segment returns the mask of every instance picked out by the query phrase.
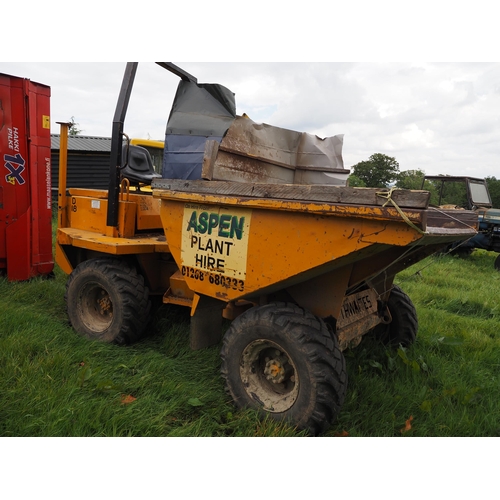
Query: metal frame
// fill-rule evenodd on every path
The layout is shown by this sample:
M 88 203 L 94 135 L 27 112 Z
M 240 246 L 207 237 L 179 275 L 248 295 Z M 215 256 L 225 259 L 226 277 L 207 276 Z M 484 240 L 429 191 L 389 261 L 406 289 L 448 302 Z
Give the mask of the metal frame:
M 120 175 L 122 142 L 124 123 L 129 101 L 133 86 L 138 65 L 138 62 L 128 62 L 126 66 L 113 121 L 110 160 L 109 176 L 108 197 L 107 226 L 113 227 L 117 227 L 118 223 L 118 211 L 120 184 Z M 197 83 L 197 79 L 185 71 L 181 68 L 170 62 L 157 62 L 158 65 L 171 72 L 185 81 Z

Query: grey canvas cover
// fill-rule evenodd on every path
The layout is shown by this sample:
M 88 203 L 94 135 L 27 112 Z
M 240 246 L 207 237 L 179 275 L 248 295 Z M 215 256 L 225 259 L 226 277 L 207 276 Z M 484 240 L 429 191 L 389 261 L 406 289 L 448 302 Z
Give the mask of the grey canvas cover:
M 166 133 L 178 135 L 222 136 L 229 127 L 236 116 L 235 96 L 230 90 L 220 84 L 199 84 L 180 80 L 168 120 Z
M 199 84 L 181 80 L 178 87 L 167 125 L 162 173 L 162 178 L 195 179 L 201 178 L 201 172 L 205 143 L 208 139 L 220 141 L 237 115 L 234 94 L 224 86 L 217 84 Z

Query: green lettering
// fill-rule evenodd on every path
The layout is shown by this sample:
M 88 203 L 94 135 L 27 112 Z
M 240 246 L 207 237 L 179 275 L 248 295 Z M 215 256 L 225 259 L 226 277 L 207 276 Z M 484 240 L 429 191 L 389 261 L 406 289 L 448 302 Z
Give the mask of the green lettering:
M 230 227 L 231 215 L 227 214 L 224 214 L 220 216 L 219 223 L 219 228 L 218 235 L 221 237 L 229 237 L 229 231 Z
M 243 229 L 244 225 L 245 217 L 242 217 L 238 220 L 237 216 L 233 216 L 231 220 L 230 237 L 230 238 L 234 238 L 234 234 L 238 238 L 236 239 L 241 240 L 243 235 Z
M 196 211 L 193 211 L 188 224 L 187 231 L 189 231 L 193 228 L 196 233 L 197 231 L 197 215 Z
M 216 228 L 218 225 L 219 216 L 215 213 L 211 213 L 209 218 L 208 229 L 208 234 L 212 234 L 212 229 Z
M 203 234 L 207 232 L 208 222 L 208 213 L 206 212 L 202 212 L 199 217 L 199 221 L 198 230 L 201 234 Z

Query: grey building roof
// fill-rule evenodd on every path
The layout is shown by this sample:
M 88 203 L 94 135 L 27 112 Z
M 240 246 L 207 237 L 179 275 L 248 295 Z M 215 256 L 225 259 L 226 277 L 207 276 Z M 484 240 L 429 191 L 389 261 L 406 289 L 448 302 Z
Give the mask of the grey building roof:
M 68 151 L 79 151 L 102 152 L 110 152 L 111 148 L 111 138 L 107 137 L 83 136 L 77 135 L 79 136 L 72 136 L 68 137 Z M 60 146 L 60 134 L 51 134 L 51 149 L 59 150 Z

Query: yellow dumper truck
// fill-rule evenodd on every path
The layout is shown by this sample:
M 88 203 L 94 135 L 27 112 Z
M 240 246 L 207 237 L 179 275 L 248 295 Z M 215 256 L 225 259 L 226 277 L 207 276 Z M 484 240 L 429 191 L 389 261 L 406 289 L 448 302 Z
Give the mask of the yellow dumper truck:
M 190 345 L 195 350 L 221 342 L 223 317 L 232 321 L 222 340 L 221 369 L 229 393 L 238 407 L 250 407 L 316 434 L 323 432 L 341 408 L 348 385 L 343 350 L 357 345 L 370 331 L 388 343 L 408 345 L 414 342 L 418 327 L 415 309 L 409 297 L 393 283 L 395 274 L 455 241 L 475 236 L 478 218 L 473 212 L 437 210 L 429 206 L 429 192 L 348 187 L 341 154 L 342 135 L 323 139 L 307 134 L 256 123 L 246 116 L 236 116 L 233 93 L 219 84 L 199 84 L 195 78 L 171 63 L 157 63 L 181 78 L 167 125 L 162 175 L 154 171 L 146 150 L 130 143 L 122 129 L 137 63 L 127 64 L 113 124 L 109 190 L 66 189 L 64 155 L 67 124 L 61 124 L 61 149 L 56 263 L 68 274 L 66 297 L 68 316 L 76 332 L 88 338 L 121 344 L 139 340 L 148 322 L 151 297 L 161 295 L 163 303 L 191 308 Z

